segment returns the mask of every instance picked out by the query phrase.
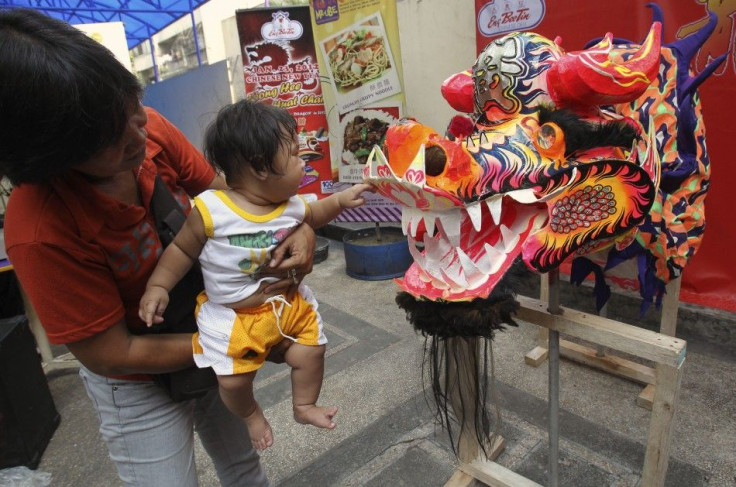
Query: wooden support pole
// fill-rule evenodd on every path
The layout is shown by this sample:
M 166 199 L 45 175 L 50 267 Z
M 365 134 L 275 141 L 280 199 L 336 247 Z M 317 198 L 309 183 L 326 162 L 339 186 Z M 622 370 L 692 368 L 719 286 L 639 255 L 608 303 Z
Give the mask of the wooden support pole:
M 662 305 L 662 313 L 660 325 L 660 333 L 671 336 L 676 336 L 676 330 L 679 307 L 679 297 L 681 282 L 681 277 L 671 281 L 666 285 L 665 294 Z M 655 393 L 655 382 L 651 381 L 641 392 L 636 399 L 636 404 L 646 409 L 652 410 Z
M 682 376 L 682 362 L 677 366 L 671 366 L 660 364 L 656 364 L 656 386 L 652 408 L 652 414 L 647 443 L 641 483 L 642 487 L 661 487 L 665 486 L 665 480 L 669 458 L 669 450 L 673 428 L 673 420 L 675 416 Z
M 542 363 L 548 358 L 548 352 L 549 330 L 543 327 L 539 327 L 537 331 L 537 346 L 525 355 L 524 359 L 526 364 L 537 368 Z M 547 274 L 542 274 L 540 282 L 540 293 L 539 300 L 542 302 L 549 302 L 549 280 Z

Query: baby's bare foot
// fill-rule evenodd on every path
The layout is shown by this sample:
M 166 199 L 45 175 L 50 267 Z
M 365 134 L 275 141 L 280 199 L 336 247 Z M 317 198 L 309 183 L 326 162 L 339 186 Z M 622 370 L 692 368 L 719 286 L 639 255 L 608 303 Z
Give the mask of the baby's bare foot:
M 321 428 L 332 429 L 337 425 L 332 421 L 339 408 L 335 406 L 323 407 L 312 404 L 310 405 L 294 405 L 293 408 L 295 420 L 299 423 L 304 424 L 310 424 Z
M 257 405 L 253 413 L 246 417 L 244 419 L 248 429 L 250 438 L 252 442 L 253 447 L 259 450 L 264 450 L 273 445 L 273 433 L 269 423 L 265 417 L 261 408 Z

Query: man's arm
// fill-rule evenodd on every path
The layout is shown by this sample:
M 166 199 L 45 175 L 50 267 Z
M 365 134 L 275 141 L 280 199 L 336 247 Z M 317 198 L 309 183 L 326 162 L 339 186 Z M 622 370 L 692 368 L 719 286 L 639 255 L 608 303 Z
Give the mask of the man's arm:
M 129 333 L 123 319 L 109 328 L 88 338 L 67 344 L 67 348 L 83 365 L 95 373 L 106 376 L 113 376 L 140 373 L 164 373 L 182 369 L 193 364 L 191 334 L 168 334 L 134 335 Z

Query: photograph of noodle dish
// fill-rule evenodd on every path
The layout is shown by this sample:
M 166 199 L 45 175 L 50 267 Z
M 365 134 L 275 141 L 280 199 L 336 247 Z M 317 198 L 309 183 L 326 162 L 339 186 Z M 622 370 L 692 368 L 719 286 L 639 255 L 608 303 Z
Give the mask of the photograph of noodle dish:
M 342 93 L 358 87 L 371 80 L 381 77 L 391 66 L 389 55 L 385 46 L 385 41 L 380 26 L 367 25 L 347 32 L 325 43 L 325 48 L 332 75 L 336 88 Z
M 365 164 L 370 153 L 375 145 L 382 146 L 388 126 L 397 121 L 394 117 L 382 110 L 356 110 L 343 118 L 341 122 L 342 135 L 342 163 L 348 165 Z

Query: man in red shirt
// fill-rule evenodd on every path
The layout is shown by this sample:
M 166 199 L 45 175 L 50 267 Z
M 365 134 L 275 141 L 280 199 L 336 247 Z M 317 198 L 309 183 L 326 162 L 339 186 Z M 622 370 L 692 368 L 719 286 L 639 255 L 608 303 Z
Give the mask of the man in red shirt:
M 197 485 L 193 448 L 193 424 L 214 462 L 223 485 L 269 485 L 242 420 L 228 413 L 215 390 L 196 400 L 176 402 L 151 381 L 151 375 L 179 370 L 193 365 L 190 333 L 135 334 L 145 329 L 137 314 L 139 299 L 162 251 L 150 206 L 155 176 L 159 175 L 187 213 L 190 207 L 189 198 L 208 188 L 225 188 L 224 181 L 172 123 L 139 103 L 141 89 L 136 78 L 117 62 L 109 51 L 73 27 L 31 10 L 0 11 L 0 120 L 0 170 L 14 185 L 5 217 L 6 246 L 10 260 L 52 343 L 64 343 L 81 363 L 80 374 L 102 421 L 100 430 L 123 481 L 130 485 L 172 486 Z M 315 236 L 309 228 L 303 228 L 273 254 L 277 273 L 294 268 L 300 278 L 310 271 Z M 292 279 L 283 279 L 272 286 L 284 288 L 293 285 Z

